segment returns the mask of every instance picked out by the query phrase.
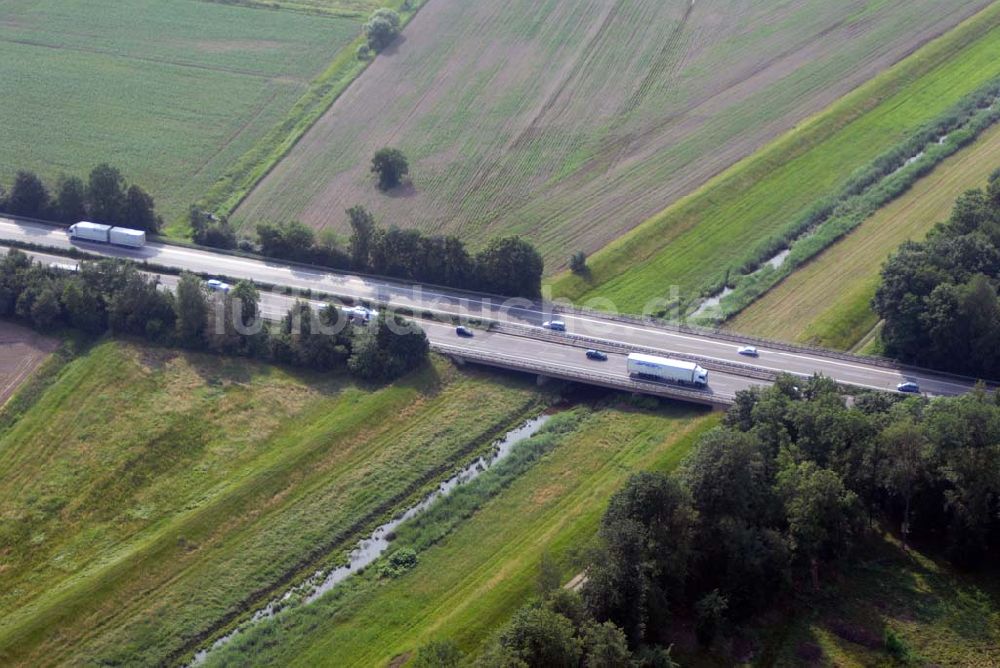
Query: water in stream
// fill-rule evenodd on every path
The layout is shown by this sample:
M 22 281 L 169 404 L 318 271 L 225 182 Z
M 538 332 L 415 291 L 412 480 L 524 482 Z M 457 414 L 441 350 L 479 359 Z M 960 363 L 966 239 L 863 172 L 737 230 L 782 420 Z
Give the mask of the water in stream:
M 532 436 L 548 421 L 550 415 L 541 415 L 508 432 L 503 438 L 496 441 L 491 452 L 476 459 L 450 478 L 441 483 L 438 488 L 398 516 L 379 526 L 366 538 L 360 541 L 348 557 L 347 563 L 332 569 L 317 571 L 301 583 L 289 589 L 285 593 L 254 612 L 250 619 L 229 633 L 217 639 L 208 647 L 197 652 L 191 665 L 197 665 L 205 661 L 210 652 L 226 644 L 245 629 L 261 621 L 272 617 L 294 597 L 298 597 L 306 604 L 311 603 L 354 574 L 372 564 L 390 547 L 393 531 L 403 523 L 425 511 L 437 501 L 459 486 L 472 481 L 510 453 L 514 446 Z

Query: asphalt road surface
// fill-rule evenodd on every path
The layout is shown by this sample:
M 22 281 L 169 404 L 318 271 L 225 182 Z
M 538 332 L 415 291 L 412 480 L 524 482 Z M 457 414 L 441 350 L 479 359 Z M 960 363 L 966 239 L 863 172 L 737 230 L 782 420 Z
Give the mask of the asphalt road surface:
M 308 290 L 385 304 L 399 308 L 433 311 L 463 317 L 497 320 L 533 329 L 547 339 L 529 344 L 530 338 L 495 333 L 459 343 L 438 341 L 442 345 L 474 347 L 496 345 L 508 354 L 537 355 L 543 360 L 568 360 L 579 354 L 583 342 L 574 340 L 577 335 L 619 346 L 634 347 L 665 354 L 694 355 L 704 359 L 777 372 L 781 371 L 806 376 L 819 373 L 846 384 L 873 389 L 892 390 L 903 381 L 917 382 L 923 392 L 932 395 L 954 395 L 969 391 L 974 381 L 916 368 L 891 368 L 805 349 L 793 350 L 757 344 L 759 358 L 747 358 L 736 353 L 740 343 L 707 334 L 675 330 L 650 324 L 620 321 L 596 313 L 580 314 L 559 312 L 559 306 L 534 304 L 526 300 L 509 300 L 437 288 L 433 289 L 376 278 L 290 265 L 279 262 L 246 258 L 168 244 L 152 243 L 141 249 L 124 249 L 101 244 L 70 240 L 64 229 L 0 217 L 0 238 L 64 249 L 75 248 L 94 254 L 149 262 L 176 269 L 254 281 L 303 291 Z M 713 372 L 709 380 L 713 390 L 728 394 L 735 387 L 748 385 L 727 379 L 740 377 L 738 366 L 729 373 Z M 555 336 L 540 326 L 555 317 L 566 322 L 567 334 Z M 611 374 L 624 370 L 624 356 L 615 354 L 604 367 Z M 289 296 L 270 293 L 264 301 L 288 301 Z M 531 329 L 522 332 L 530 337 Z

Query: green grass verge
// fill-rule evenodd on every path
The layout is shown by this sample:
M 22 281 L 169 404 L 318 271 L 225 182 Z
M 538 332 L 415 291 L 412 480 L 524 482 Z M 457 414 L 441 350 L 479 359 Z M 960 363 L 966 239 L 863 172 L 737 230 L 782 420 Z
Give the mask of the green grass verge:
M 928 45 L 748 159 L 741 162 L 590 258 L 587 278 L 568 274 L 556 278 L 553 295 L 583 302 L 599 296 L 624 311 L 641 312 L 652 299 L 662 300 L 653 312 L 663 311 L 671 286 L 679 286 L 682 301 L 719 290 L 730 275 L 752 261 L 757 244 L 784 231 L 816 201 L 835 192 L 856 171 L 1000 73 L 1000 5 L 994 5 Z
M 889 255 L 904 241 L 922 239 L 935 223 L 947 219 L 956 197 L 966 190 L 984 186 L 990 174 L 1000 162 L 1000 128 L 994 127 L 983 134 L 976 142 L 944 161 L 929 174 L 917 181 L 909 191 L 865 220 L 855 231 L 800 268 L 726 324 L 728 328 L 750 334 L 816 344 L 839 349 L 850 349 L 863 340 L 879 320 L 870 305 L 878 284 L 880 268 Z
M 0 623 L 0 662 L 29 664 L 75 662 L 152 665 L 181 657 L 207 636 L 237 620 L 289 580 L 324 563 L 336 562 L 357 537 L 415 499 L 526 415 L 539 410 L 545 396 L 521 378 L 458 371 L 441 360 L 391 386 L 365 389 L 344 378 L 293 374 L 276 367 L 109 341 L 67 364 L 52 383 L 0 438 L 0 599 L 6 611 Z
M 384 665 L 394 657 L 408 653 L 432 638 L 452 638 L 466 651 L 475 652 L 507 616 L 535 592 L 538 563 L 546 552 L 561 565 L 566 581 L 580 569 L 576 556 L 593 538 L 607 500 L 633 470 L 645 469 L 672 469 L 691 448 L 699 435 L 718 422 L 718 415 L 674 404 L 655 410 L 641 410 L 621 404 L 574 416 L 534 465 L 440 538 L 419 553 L 419 565 L 398 579 L 379 580 L 370 572 L 352 579 L 313 605 L 289 610 L 275 620 L 256 627 L 211 658 L 212 665 L 278 664 L 311 665 L 335 659 L 338 665 Z M 400 531 L 400 541 L 427 538 L 419 527 L 411 534 Z M 457 501 L 451 510 L 461 520 L 469 514 L 466 504 Z

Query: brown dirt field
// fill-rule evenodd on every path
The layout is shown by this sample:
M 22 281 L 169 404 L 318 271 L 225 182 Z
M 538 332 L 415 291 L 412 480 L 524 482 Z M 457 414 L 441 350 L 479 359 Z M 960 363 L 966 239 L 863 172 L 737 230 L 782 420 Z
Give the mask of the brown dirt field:
M 299 219 L 314 227 L 347 231 L 344 209 L 360 202 L 386 223 L 460 235 L 475 245 L 500 232 L 525 234 L 541 247 L 550 271 L 562 267 L 573 249 L 596 250 L 987 4 L 989 0 L 913 0 L 909 2 L 790 0 L 776 6 L 742 0 L 573 0 L 489 2 L 430 0 L 386 54 L 380 55 L 239 207 L 234 218 L 241 224 Z M 398 193 L 378 194 L 368 171 L 370 155 L 386 144 L 400 147 L 410 158 L 413 186 Z
M 0 405 L 6 402 L 24 381 L 58 346 L 58 340 L 37 333 L 23 326 L 8 322 L 0 321 Z

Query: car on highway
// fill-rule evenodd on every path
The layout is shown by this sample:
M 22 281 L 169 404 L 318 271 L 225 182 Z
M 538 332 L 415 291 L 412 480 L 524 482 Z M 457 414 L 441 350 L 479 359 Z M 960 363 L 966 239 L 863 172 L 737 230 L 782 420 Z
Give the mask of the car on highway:
M 586 357 L 591 360 L 600 361 L 607 361 L 608 357 L 607 354 L 601 351 L 592 349 L 586 351 Z
M 225 293 L 229 292 L 231 288 L 230 284 L 224 282 L 218 279 L 210 279 L 205 282 L 207 287 L 211 290 Z
M 917 383 L 908 381 L 901 383 L 896 386 L 897 391 L 904 393 L 920 393 L 920 389 Z
M 457 326 L 455 330 L 456 334 L 461 337 L 465 337 L 470 338 L 474 336 L 473 332 L 470 328 L 463 326 Z
M 564 322 L 560 320 L 553 320 L 551 321 L 547 321 L 543 323 L 542 327 L 554 331 L 560 331 L 562 332 L 566 331 L 566 326 Z
M 759 353 L 756 347 L 752 346 L 742 346 L 737 349 L 738 354 L 745 356 L 754 357 L 758 357 Z

